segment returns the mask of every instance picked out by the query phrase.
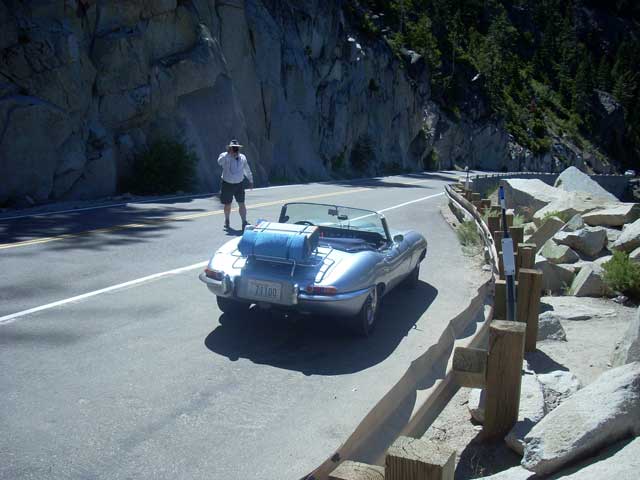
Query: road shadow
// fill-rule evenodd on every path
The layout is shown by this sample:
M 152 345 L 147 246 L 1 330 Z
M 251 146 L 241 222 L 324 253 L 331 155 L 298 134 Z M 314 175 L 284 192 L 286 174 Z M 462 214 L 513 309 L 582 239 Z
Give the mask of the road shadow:
M 285 317 L 271 314 L 254 307 L 244 317 L 232 318 L 225 313 L 219 318 L 220 325 L 207 336 L 204 343 L 208 349 L 233 361 L 243 357 L 257 363 L 300 372 L 306 375 L 337 375 L 357 372 L 378 364 L 394 352 L 397 346 L 437 297 L 438 291 L 429 283 L 421 282 L 415 290 L 405 291 L 399 288 L 389 293 L 381 308 L 381 314 L 376 329 L 369 338 L 359 338 L 350 332 L 343 319 L 323 316 L 295 316 Z
M 124 245 L 151 240 L 160 236 L 166 231 L 176 228 L 179 222 L 189 221 L 189 215 L 207 212 L 209 208 L 140 208 L 116 206 L 95 210 L 79 212 L 56 213 L 40 216 L 10 220 L 0 220 L 0 244 L 9 244 L 46 238 L 63 236 L 63 238 L 48 243 L 48 247 L 55 250 L 76 249 L 99 249 L 116 245 Z

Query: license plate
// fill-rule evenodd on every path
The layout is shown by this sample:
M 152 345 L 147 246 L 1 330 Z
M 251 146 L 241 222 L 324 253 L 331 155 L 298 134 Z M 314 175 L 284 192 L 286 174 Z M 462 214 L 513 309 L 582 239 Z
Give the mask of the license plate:
M 250 280 L 248 282 L 248 294 L 255 299 L 276 301 L 280 301 L 281 297 L 281 285 L 277 283 L 264 281 Z

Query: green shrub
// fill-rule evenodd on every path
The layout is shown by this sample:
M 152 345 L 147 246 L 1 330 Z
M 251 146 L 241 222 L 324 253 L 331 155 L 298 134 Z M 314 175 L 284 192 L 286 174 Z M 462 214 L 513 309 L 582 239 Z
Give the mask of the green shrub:
M 604 280 L 607 286 L 613 291 L 623 293 L 631 298 L 640 299 L 640 266 L 630 259 L 628 254 L 624 252 L 615 251 L 611 260 L 603 264 L 604 276 Z
M 474 221 L 463 221 L 458 227 L 456 231 L 457 236 L 460 242 L 464 249 L 471 250 L 475 250 L 480 248 L 482 242 L 481 238 L 477 230 L 476 225 Z
M 191 191 L 195 177 L 195 171 L 197 160 L 196 155 L 181 143 L 169 140 L 162 140 L 154 143 L 144 152 L 140 154 L 134 159 L 132 175 L 129 182 L 128 188 L 131 192 L 139 194 L 161 194 L 172 193 L 180 190 Z
M 513 226 L 520 226 L 524 225 L 525 221 L 525 219 L 523 215 L 519 214 L 515 214 L 513 220 Z

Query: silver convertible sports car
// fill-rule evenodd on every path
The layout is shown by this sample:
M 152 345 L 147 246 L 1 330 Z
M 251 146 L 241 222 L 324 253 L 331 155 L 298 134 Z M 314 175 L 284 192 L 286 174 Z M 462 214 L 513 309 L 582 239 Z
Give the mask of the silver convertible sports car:
M 255 226 L 247 228 L 241 237 L 237 237 L 223 245 L 213 256 L 199 278 L 216 296 L 220 310 L 229 315 L 239 315 L 248 310 L 253 303 L 263 308 L 275 308 L 313 314 L 326 314 L 345 318 L 359 334 L 367 336 L 375 327 L 381 298 L 401 283 L 414 288 L 418 282 L 420 264 L 427 254 L 427 242 L 422 235 L 414 231 L 391 232 L 383 215 L 378 212 L 341 206 L 310 203 L 288 203 L 282 207 L 278 223 L 262 221 Z

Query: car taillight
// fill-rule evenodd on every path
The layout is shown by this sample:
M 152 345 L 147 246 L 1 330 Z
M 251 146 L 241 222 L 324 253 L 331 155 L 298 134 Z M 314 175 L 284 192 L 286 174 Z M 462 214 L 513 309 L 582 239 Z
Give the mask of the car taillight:
M 306 291 L 308 294 L 321 295 L 333 295 L 337 294 L 337 288 L 333 286 L 325 286 L 311 285 L 306 286 Z
M 223 280 L 224 276 L 224 272 L 217 270 L 206 268 L 205 269 L 205 275 L 209 278 L 220 281 Z

